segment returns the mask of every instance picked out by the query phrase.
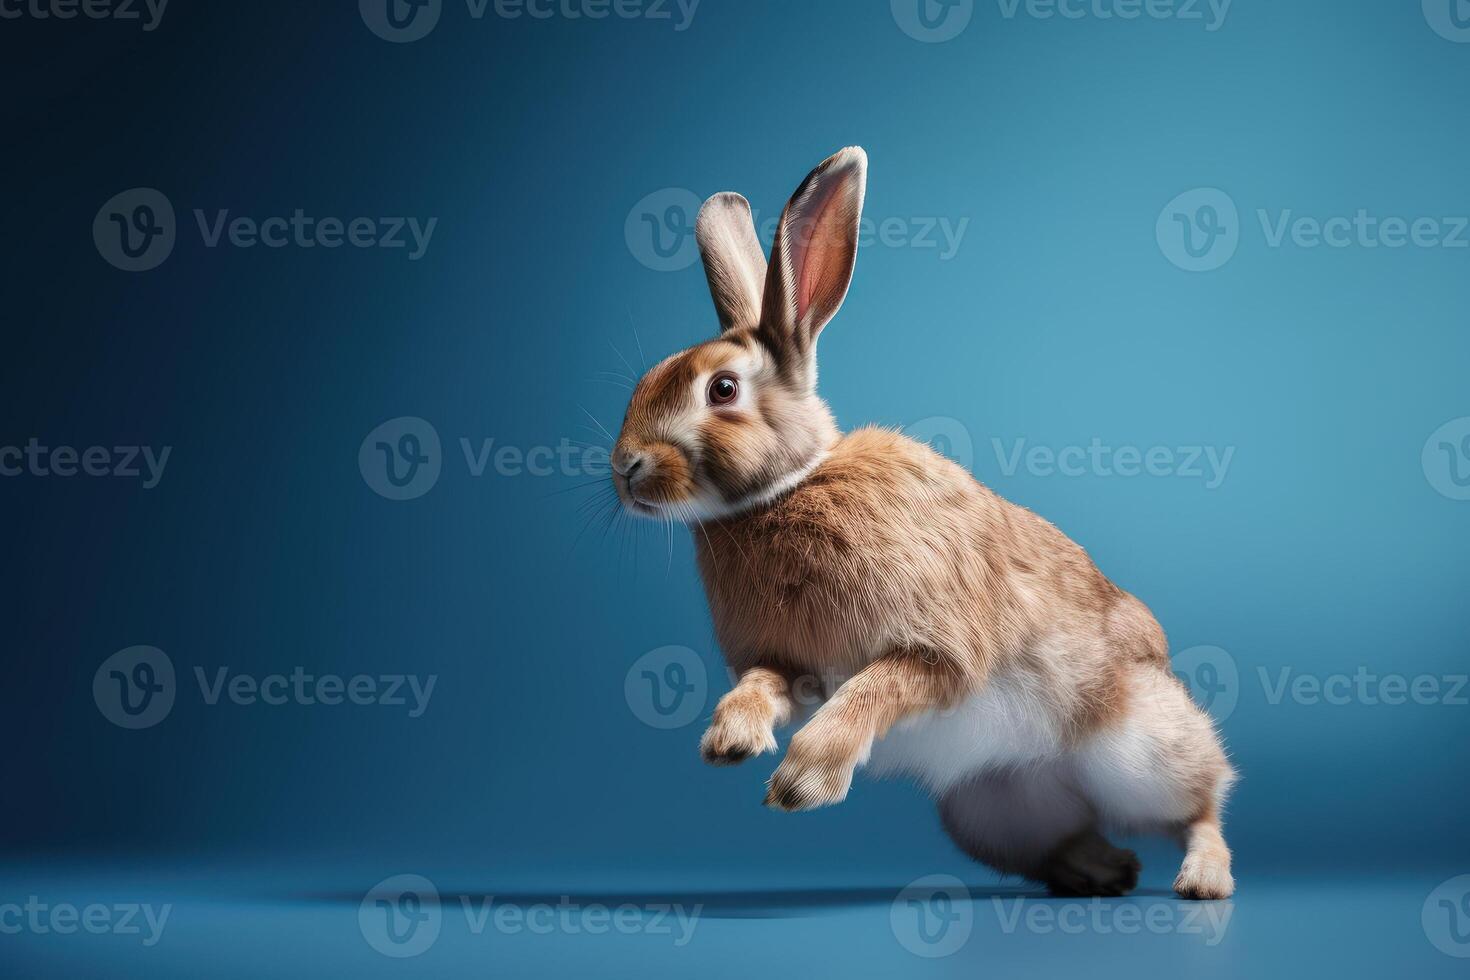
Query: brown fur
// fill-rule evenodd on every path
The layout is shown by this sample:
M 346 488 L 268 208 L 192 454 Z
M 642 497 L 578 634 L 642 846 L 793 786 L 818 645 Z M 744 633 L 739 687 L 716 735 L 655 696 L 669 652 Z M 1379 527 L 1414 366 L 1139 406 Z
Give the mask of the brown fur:
M 1109 581 L 1080 547 L 1046 520 L 997 496 L 960 467 L 900 433 L 867 427 L 842 437 L 815 391 L 815 340 L 845 296 L 855 256 L 866 157 L 847 149 L 814 170 L 785 209 L 768 270 L 752 255 L 748 205 L 737 195 L 719 195 L 700 214 L 699 238 L 724 334 L 656 365 L 636 388 L 613 457 L 617 492 L 636 511 L 685 519 L 694 527 L 697 556 L 721 648 L 740 680 L 718 705 L 700 748 L 708 762 L 729 763 L 776 749 L 774 730 L 794 715 L 793 680 L 807 674 L 838 680 L 826 701 L 794 737 L 770 784 L 767 804 L 801 810 L 845 799 L 855 769 L 895 724 L 961 703 L 1004 677 L 1033 693 L 1072 763 L 1029 775 L 984 772 L 943 799 L 944 822 L 961 846 L 998 867 L 1037 877 L 1061 892 L 1121 893 L 1137 882 L 1137 858 L 1108 844 L 1096 830 L 1109 807 L 1123 824 L 1180 834 L 1190 851 L 1176 887 L 1188 897 L 1219 897 L 1233 887 L 1218 817 L 1221 794 L 1233 775 L 1211 727 L 1170 672 L 1166 636 L 1144 604 Z M 1015 827 L 977 825 L 976 802 L 989 798 L 1015 816 Z M 741 396 L 727 405 L 708 398 L 710 378 L 736 378 Z M 1108 752 L 1098 773 L 1085 768 L 1091 752 Z

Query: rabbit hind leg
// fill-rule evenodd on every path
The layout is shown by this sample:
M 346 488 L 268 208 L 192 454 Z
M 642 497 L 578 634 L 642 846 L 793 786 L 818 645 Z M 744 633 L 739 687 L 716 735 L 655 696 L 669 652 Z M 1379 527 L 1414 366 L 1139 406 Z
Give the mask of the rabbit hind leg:
M 1093 809 L 1067 781 L 1056 764 L 989 769 L 960 782 L 941 798 L 939 808 L 943 826 L 959 847 L 975 859 L 1000 871 L 1042 883 L 1054 894 L 1080 896 L 1121 895 L 1136 887 L 1140 866 L 1133 852 L 1112 846 L 1099 834 Z

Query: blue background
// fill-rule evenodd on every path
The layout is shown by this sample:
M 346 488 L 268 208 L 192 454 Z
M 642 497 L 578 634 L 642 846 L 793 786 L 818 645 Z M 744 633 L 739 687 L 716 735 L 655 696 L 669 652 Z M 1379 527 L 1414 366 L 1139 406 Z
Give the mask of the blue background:
M 1271 702 L 1257 674 L 1465 674 L 1468 504 L 1436 493 L 1419 458 L 1431 431 L 1470 412 L 1467 249 L 1270 247 L 1256 215 L 1445 217 L 1470 214 L 1464 105 L 1470 48 L 1436 36 L 1416 3 L 1236 0 L 1218 32 L 1198 21 L 1011 18 L 983 1 L 963 34 L 937 45 L 905 35 L 885 2 L 701 2 L 687 31 L 666 20 L 474 19 L 454 0 L 424 40 L 391 45 L 368 31 L 354 3 L 174 4 L 155 32 L 115 21 L 0 20 L 5 182 L 0 444 L 173 446 L 158 488 L 118 479 L 0 478 L 6 681 L 0 692 L 6 787 L 0 821 L 8 894 L 29 895 L 61 872 L 82 895 L 102 870 L 165 892 L 180 880 L 226 895 L 357 894 L 395 872 L 425 873 L 449 891 L 895 888 L 925 873 L 955 873 L 982 890 L 996 880 L 953 849 L 914 787 L 859 781 L 844 806 L 795 818 L 760 808 L 770 758 L 715 771 L 695 752 L 702 722 L 726 683 L 684 530 L 597 521 L 591 473 L 471 476 L 458 440 L 528 448 L 608 441 L 628 394 L 612 377 L 710 335 L 716 325 L 699 265 L 660 272 L 626 226 L 647 194 L 740 190 L 767 221 L 811 166 L 849 142 L 870 153 L 869 217 L 967 222 L 958 250 L 866 244 L 846 306 L 822 338 L 821 388 L 843 428 L 948 417 L 971 437 L 977 477 L 1055 522 L 1155 611 L 1176 649 L 1216 645 L 1236 668 L 1238 705 L 1221 726 L 1243 778 L 1228 810 L 1243 909 L 1274 880 L 1282 908 L 1321 915 L 1324 897 L 1294 899 L 1293 883 L 1380 872 L 1410 876 L 1399 901 L 1362 909 L 1351 936 L 1408 936 L 1395 959 L 1432 972 L 1455 965 L 1417 935 L 1418 902 L 1440 881 L 1470 869 L 1466 816 L 1470 707 Z M 438 217 L 425 257 L 387 249 L 205 248 L 192 209 L 250 215 Z M 193 667 L 249 673 L 438 674 L 424 717 L 387 707 L 204 704 Z M 1094 437 L 1111 446 L 1235 447 L 1226 480 L 1004 472 L 991 443 L 1085 447 Z M 89 230 L 104 200 L 135 186 L 163 190 L 178 212 L 178 245 L 154 271 L 127 274 L 102 261 Z M 93 671 L 117 649 L 157 645 L 179 670 L 178 702 L 165 722 L 141 732 L 112 726 L 90 696 Z M 1154 225 L 1168 201 L 1198 186 L 1223 189 L 1240 208 L 1240 249 L 1215 272 L 1182 272 L 1161 251 Z M 443 440 L 442 477 L 423 497 L 392 502 L 370 489 L 356 462 L 367 433 L 399 415 L 428 419 Z M 699 719 L 673 731 L 645 725 L 623 692 L 633 662 L 666 644 L 694 649 L 711 677 Z M 37 971 L 65 956 L 124 954 L 112 946 L 0 936 Z M 762 943 L 850 947 L 839 915 L 765 936 Z M 1292 947 L 1289 931 L 1200 968 L 1226 970 Z M 1161 897 L 1178 864 L 1170 850 L 1151 851 L 1143 883 Z M 187 971 L 211 926 L 148 968 Z M 386 969 L 351 930 L 343 941 L 356 970 Z M 701 959 L 733 969 L 739 937 Z

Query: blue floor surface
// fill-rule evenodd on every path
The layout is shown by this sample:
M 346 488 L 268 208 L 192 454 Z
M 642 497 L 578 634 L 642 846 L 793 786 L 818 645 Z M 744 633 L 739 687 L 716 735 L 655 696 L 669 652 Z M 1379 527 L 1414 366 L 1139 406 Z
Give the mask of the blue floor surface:
M 440 874 L 436 900 L 425 879 L 390 881 L 381 887 L 348 874 L 329 885 L 303 873 L 94 874 L 12 867 L 0 874 L 0 973 L 8 977 L 514 977 L 989 976 L 1054 976 L 1085 970 L 1088 976 L 1293 977 L 1321 975 L 1360 977 L 1464 977 L 1470 961 L 1470 903 L 1453 873 L 1409 873 L 1323 878 L 1308 874 L 1245 875 L 1232 902 L 1186 904 L 1153 881 L 1126 899 L 1056 900 L 1023 887 L 943 879 L 917 883 L 877 882 L 788 890 L 754 887 L 729 890 L 501 889 Z

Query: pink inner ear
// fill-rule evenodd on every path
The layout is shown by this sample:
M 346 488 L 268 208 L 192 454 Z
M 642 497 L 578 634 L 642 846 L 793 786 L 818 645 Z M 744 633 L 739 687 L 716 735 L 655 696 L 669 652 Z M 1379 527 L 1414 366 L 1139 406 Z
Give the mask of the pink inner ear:
M 817 180 L 812 196 L 804 205 L 793 223 L 788 247 L 795 279 L 796 320 L 803 323 L 814 303 L 837 303 L 844 287 L 849 260 L 851 216 L 845 200 L 850 182 L 845 174 L 827 174 Z

